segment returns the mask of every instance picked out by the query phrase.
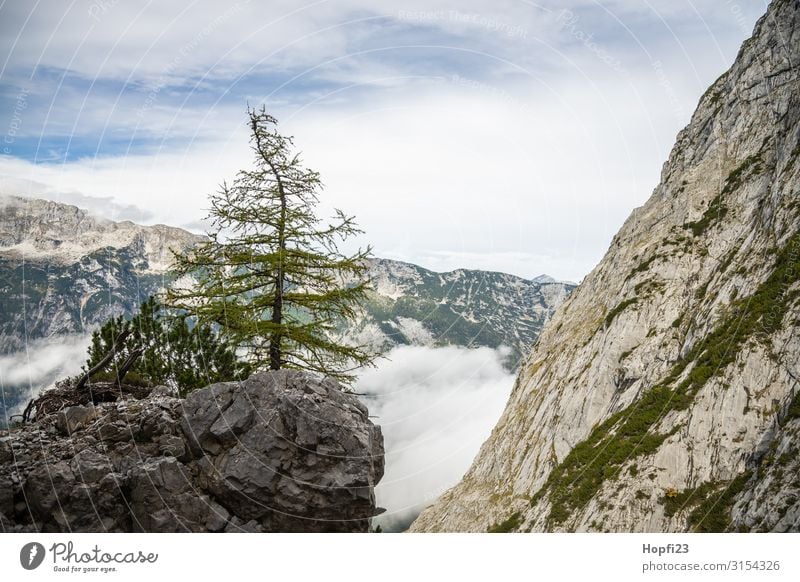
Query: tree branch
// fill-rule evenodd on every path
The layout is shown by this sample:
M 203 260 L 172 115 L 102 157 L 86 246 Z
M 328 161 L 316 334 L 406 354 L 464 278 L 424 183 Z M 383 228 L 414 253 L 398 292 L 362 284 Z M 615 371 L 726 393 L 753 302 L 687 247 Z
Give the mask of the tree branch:
M 82 389 L 91 376 L 102 370 L 113 358 L 119 350 L 131 332 L 130 330 L 123 330 L 117 337 L 111 349 L 101 361 L 85 373 L 79 380 L 76 385 L 76 389 Z
M 144 350 L 140 348 L 133 351 L 126 360 L 120 368 L 117 374 L 117 383 L 121 384 L 125 376 L 130 369 L 135 363 L 138 358 L 143 354 Z

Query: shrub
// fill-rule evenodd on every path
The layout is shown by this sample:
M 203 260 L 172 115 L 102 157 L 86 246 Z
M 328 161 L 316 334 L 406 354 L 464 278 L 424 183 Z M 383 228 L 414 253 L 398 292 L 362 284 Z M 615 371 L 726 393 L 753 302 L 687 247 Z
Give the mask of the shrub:
M 167 313 L 155 298 L 151 297 L 143 302 L 139 313 L 130 319 L 119 317 L 110 319 L 99 329 L 94 332 L 85 369 L 91 369 L 104 358 L 121 332 L 128 331 L 127 339 L 106 368 L 92 376 L 91 380 L 116 381 L 117 371 L 134 351 L 141 350 L 141 355 L 123 379 L 126 384 L 149 386 L 164 384 L 177 388 L 182 395 L 215 382 L 232 380 L 244 377 L 249 374 L 249 366 L 238 360 L 234 348 L 229 344 L 210 326 L 196 323 L 180 313 Z
M 510 533 L 517 529 L 522 522 L 521 512 L 516 512 L 502 522 L 491 526 L 487 529 L 487 533 Z
M 605 327 L 608 327 L 619 314 L 626 309 L 632 305 L 638 303 L 638 298 L 632 298 L 623 301 L 610 311 L 606 316 L 604 322 Z

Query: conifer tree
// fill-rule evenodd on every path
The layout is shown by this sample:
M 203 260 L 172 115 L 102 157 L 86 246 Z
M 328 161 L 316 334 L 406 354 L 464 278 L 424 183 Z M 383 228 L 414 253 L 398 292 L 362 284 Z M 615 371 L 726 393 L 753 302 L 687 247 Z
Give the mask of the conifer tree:
M 248 122 L 254 162 L 252 169 L 240 170 L 231 184 L 223 183 L 218 191 L 210 197 L 210 229 L 208 241 L 175 256 L 177 274 L 198 279 L 195 285 L 173 288 L 168 295 L 168 302 L 205 322 L 219 326 L 232 343 L 242 349 L 255 369 L 295 368 L 317 372 L 345 382 L 353 380 L 353 371 L 372 362 L 377 356 L 362 346 L 353 346 L 335 336 L 341 323 L 356 316 L 359 305 L 365 300 L 367 260 L 370 255 L 370 247 L 346 256 L 340 250 L 340 244 L 351 236 L 361 233 L 352 218 L 337 209 L 331 221 L 322 221 L 315 215 L 321 183 L 319 174 L 304 167 L 290 137 L 277 133 L 277 120 L 262 109 L 248 109 Z
M 249 366 L 237 359 L 234 347 L 228 344 L 208 324 L 193 324 L 185 313 L 169 314 L 165 313 L 159 301 L 152 296 L 142 303 L 139 313 L 130 319 L 120 316 L 110 319 L 100 328 L 93 333 L 84 370 L 89 370 L 104 359 L 115 343 L 115 339 L 123 332 L 127 332 L 126 338 L 104 370 L 91 379 L 113 381 L 118 371 L 134 351 L 142 352 L 124 379 L 125 383 L 153 385 L 165 384 L 178 388 L 181 394 L 218 382 L 245 378 L 249 372 Z

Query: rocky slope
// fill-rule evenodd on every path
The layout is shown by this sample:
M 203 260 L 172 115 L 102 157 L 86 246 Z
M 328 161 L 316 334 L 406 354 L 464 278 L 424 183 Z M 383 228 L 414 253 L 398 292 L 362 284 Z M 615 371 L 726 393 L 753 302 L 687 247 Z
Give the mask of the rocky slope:
M 627 220 L 602 261 L 559 309 L 542 334 L 522 369 L 503 416 L 463 480 L 415 520 L 413 531 L 785 531 L 800 529 L 800 483 L 798 479 L 798 355 L 800 351 L 800 106 L 800 1 L 774 0 L 731 67 L 703 95 L 689 125 L 680 133 L 652 197 Z
M 513 368 L 534 343 L 545 323 L 574 288 L 573 284 L 558 282 L 544 276 L 532 280 L 497 272 L 461 269 L 445 273 L 437 273 L 409 263 L 375 258 L 370 264 L 369 274 L 374 287 L 362 317 L 348 325 L 346 333 L 353 340 L 387 349 L 397 345 L 449 345 L 498 347 L 503 345 L 512 349 L 508 365 Z
M 367 408 L 331 380 L 320 381 L 295 370 L 256 374 L 242 383 L 221 383 L 191 393 L 184 401 L 171 395 L 166 387 L 158 387 L 145 399 L 71 407 L 14 431 L 0 439 L 0 532 L 132 532 L 219 532 L 300 532 L 369 531 L 370 519 L 376 513 L 374 487 L 383 476 L 383 441 L 380 429 L 369 420 Z

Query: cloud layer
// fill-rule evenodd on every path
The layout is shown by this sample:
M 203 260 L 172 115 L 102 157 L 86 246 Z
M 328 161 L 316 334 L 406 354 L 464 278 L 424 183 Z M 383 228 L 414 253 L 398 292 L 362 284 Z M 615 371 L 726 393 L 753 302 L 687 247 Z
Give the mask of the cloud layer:
M 729 64 L 767 3 L 714 2 L 710 0 L 641 3 L 630 0 L 557 2 L 417 0 L 378 4 L 364 0 L 322 1 L 305 4 L 274 0 L 266 11 L 258 2 L 129 3 L 89 0 L 67 4 L 44 0 L 35 4 L 5 3 L 0 10 L 0 45 L 8 57 L 0 70 L 0 105 L 9 113 L 0 145 L 0 174 L 6 175 L 3 191 L 70 200 L 113 199 L 107 206 L 109 218 L 135 218 L 177 225 L 195 225 L 205 213 L 208 193 L 249 163 L 244 116 L 245 103 L 266 103 L 286 132 L 295 135 L 309 165 L 323 174 L 326 203 L 356 215 L 378 253 L 437 268 L 480 267 L 532 276 L 545 272 L 562 279 L 579 280 L 595 263 L 631 210 L 648 198 L 677 131 L 687 122 L 699 95 Z
M 456 484 L 467 469 L 502 412 L 515 379 L 501 364 L 508 354 L 505 349 L 401 346 L 393 349 L 377 367 L 363 371 L 356 388 L 385 434 L 386 474 L 376 490 L 378 505 L 388 510 L 377 521 L 385 531 L 402 531 L 428 505 L 448 488 Z M 31 342 L 26 350 L 0 356 L 0 385 L 7 390 L 10 386 L 18 389 L 22 398 L 7 410 L 8 415 L 20 413 L 26 402 L 58 379 L 77 373 L 85 359 L 90 336 L 71 336 Z
M 365 371 L 357 383 L 357 391 L 368 395 L 363 399 L 385 435 L 386 473 L 376 490 L 378 505 L 388 510 L 375 521 L 386 531 L 400 531 L 406 528 L 417 514 L 461 478 L 499 418 L 512 388 L 514 377 L 501 366 L 506 351 L 486 348 L 470 349 L 458 347 L 433 348 L 410 346 L 394 348 L 377 368 Z
M 7 414 L 17 414 L 26 403 L 43 389 L 50 386 L 57 380 L 77 373 L 86 359 L 87 348 L 90 342 L 90 336 L 75 335 L 31 341 L 25 350 L 0 356 L 0 385 L 4 392 L 12 389 L 24 398 L 14 406 L 9 407 Z

